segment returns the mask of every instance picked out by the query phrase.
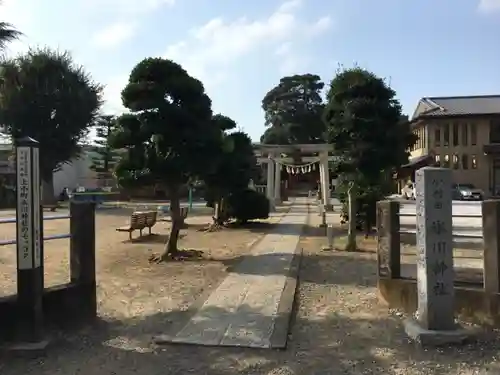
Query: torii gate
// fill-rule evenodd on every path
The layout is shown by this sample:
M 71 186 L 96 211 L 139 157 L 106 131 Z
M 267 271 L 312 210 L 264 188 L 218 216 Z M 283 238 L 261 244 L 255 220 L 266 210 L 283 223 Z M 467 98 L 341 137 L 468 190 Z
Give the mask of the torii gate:
M 330 181 L 328 163 L 331 160 L 335 160 L 335 156 L 329 156 L 329 152 L 333 150 L 333 146 L 329 144 L 307 144 L 285 145 L 278 145 L 262 144 L 256 143 L 254 145 L 257 158 L 259 164 L 267 164 L 267 181 L 266 194 L 271 203 L 273 211 L 277 203 L 281 203 L 280 185 L 281 179 L 281 169 L 286 168 L 291 171 L 308 171 L 309 168 L 314 168 L 318 165 L 320 176 L 322 199 L 325 209 L 329 211 L 333 210 L 330 197 Z M 317 153 L 319 156 L 313 156 L 303 157 L 304 164 L 294 166 L 292 157 L 281 157 L 282 153 L 290 153 L 298 151 L 306 153 Z

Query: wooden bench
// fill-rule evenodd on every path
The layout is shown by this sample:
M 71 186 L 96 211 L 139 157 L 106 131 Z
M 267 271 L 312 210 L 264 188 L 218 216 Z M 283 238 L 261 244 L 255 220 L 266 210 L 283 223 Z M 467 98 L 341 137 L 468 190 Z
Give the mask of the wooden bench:
M 180 209 L 180 213 L 183 220 L 185 220 L 187 218 L 189 210 L 188 207 L 181 207 Z
M 134 212 L 131 216 L 130 220 L 129 225 L 117 228 L 116 227 L 116 231 L 121 232 L 128 232 L 129 234 L 129 239 L 132 240 L 132 234 L 135 230 L 139 230 L 140 234 L 141 237 L 142 235 L 142 230 L 147 227 L 147 212 Z
M 146 227 L 148 228 L 150 236 L 152 233 L 152 228 L 157 222 L 158 211 L 151 211 L 150 212 L 146 212 Z
M 187 207 L 181 207 L 180 210 L 180 215 L 183 221 L 187 218 L 189 212 L 189 208 Z M 163 217 L 158 221 L 171 221 L 171 217 Z

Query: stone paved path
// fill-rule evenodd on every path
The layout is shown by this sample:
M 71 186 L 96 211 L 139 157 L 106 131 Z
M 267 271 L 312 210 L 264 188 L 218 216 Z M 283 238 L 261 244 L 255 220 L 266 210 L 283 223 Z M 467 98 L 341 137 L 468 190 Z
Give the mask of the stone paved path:
M 243 260 L 212 293 L 190 320 L 179 332 L 170 336 L 161 336 L 154 339 L 158 344 L 167 343 L 192 344 L 212 346 L 232 346 L 266 348 L 280 348 L 285 347 L 289 321 L 295 292 L 296 276 L 292 271 L 294 260 L 302 255 L 297 249 L 300 236 L 308 216 L 307 199 L 297 198 L 286 215 L 281 219 L 273 233 L 267 235 L 255 245 L 251 255 Z

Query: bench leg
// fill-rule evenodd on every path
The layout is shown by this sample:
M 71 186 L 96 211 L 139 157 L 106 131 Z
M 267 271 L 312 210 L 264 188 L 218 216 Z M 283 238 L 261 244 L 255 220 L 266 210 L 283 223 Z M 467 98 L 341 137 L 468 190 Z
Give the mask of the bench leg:
M 152 227 L 148 227 L 149 233 L 150 236 L 152 233 Z
M 132 238 L 132 231 L 130 231 L 129 234 L 129 239 L 131 242 Z
M 140 236 L 144 235 L 142 233 L 142 229 L 138 230 L 140 231 Z

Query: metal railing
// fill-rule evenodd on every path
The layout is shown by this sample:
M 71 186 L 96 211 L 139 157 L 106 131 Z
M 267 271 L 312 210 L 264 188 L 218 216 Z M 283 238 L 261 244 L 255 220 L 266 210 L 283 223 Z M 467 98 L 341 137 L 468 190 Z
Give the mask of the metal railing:
M 482 228 L 482 211 L 480 202 L 462 202 L 453 202 L 453 211 L 458 213 L 452 213 L 453 225 L 453 236 L 456 243 L 472 242 L 476 243 L 482 242 L 483 235 Z M 400 234 L 416 235 L 416 212 L 412 212 L 415 205 L 410 203 L 400 203 L 400 210 L 399 214 L 400 220 Z M 405 222 L 404 218 L 414 219 L 412 223 Z
M 71 237 L 71 233 L 65 234 L 58 234 L 46 236 L 42 240 L 46 241 L 61 239 L 66 239 Z M 44 221 L 56 220 L 65 219 L 69 219 L 72 217 L 68 214 L 64 215 L 58 215 L 48 216 L 43 218 Z M 6 218 L 0 218 L 0 224 L 16 223 L 17 219 L 14 217 L 10 217 Z M 0 240 L 0 246 L 13 245 L 17 243 L 17 239 L 11 239 L 7 240 Z

